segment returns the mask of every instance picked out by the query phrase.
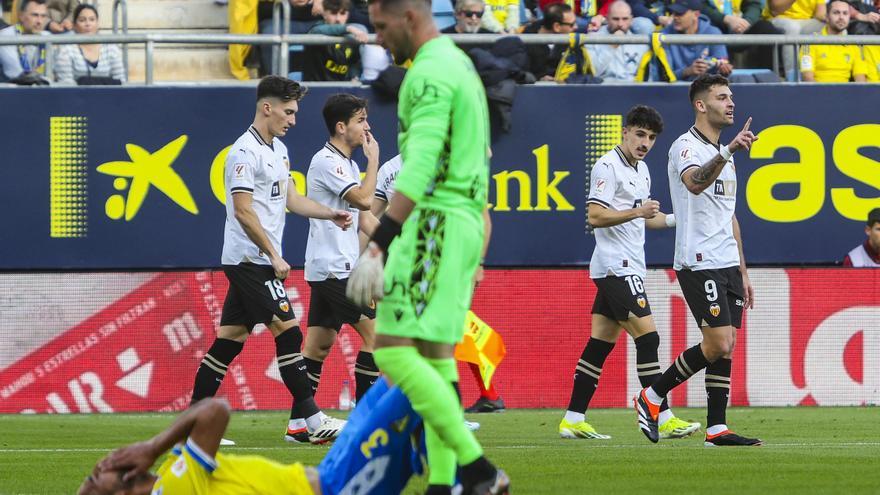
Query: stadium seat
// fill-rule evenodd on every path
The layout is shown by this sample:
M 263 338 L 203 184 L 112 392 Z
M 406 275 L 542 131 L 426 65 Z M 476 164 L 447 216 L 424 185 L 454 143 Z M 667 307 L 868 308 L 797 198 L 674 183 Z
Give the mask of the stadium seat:
M 452 0 L 434 0 L 432 3 L 432 7 L 433 17 L 439 29 L 443 29 L 456 23 L 455 19 L 454 8 Z

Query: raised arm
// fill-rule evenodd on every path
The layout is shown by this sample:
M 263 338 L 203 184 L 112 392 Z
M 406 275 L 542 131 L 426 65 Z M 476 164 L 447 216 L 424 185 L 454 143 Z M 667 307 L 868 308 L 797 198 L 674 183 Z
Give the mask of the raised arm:
M 218 450 L 220 441 L 226 429 L 230 418 L 229 407 L 225 401 L 214 399 L 204 399 L 183 412 L 169 427 L 149 440 L 140 442 L 115 450 L 99 463 L 99 469 L 128 469 L 122 479 L 126 481 L 146 471 L 155 463 L 156 459 L 177 444 L 182 443 L 188 439 L 194 443 L 208 456 L 214 457 Z
M 734 153 L 742 149 L 750 149 L 751 145 L 757 138 L 749 129 L 751 122 L 750 116 L 743 128 L 729 145 L 722 147 L 718 154 L 707 162 L 700 166 L 693 166 L 684 170 L 681 174 L 681 179 L 685 186 L 691 193 L 696 195 L 701 193 L 711 185 L 718 177 L 726 164 Z

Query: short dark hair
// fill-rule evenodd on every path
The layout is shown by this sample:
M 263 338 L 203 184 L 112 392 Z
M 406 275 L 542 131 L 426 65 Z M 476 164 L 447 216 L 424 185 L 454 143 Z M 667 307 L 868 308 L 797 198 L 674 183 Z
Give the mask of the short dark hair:
M 854 3 L 849 0 L 827 0 L 826 5 L 826 9 L 830 9 L 832 4 L 835 2 L 842 2 L 848 5 L 849 6 L 855 6 L 852 4 Z
M 285 102 L 292 100 L 300 101 L 307 92 L 307 88 L 302 86 L 298 82 L 279 76 L 271 75 L 263 78 L 260 82 L 257 88 L 257 101 L 268 97 L 280 99 Z
M 333 13 L 346 12 L 350 11 L 352 6 L 351 0 L 324 0 L 323 5 L 323 10 Z
M 624 127 L 637 127 L 647 129 L 652 131 L 659 135 L 663 132 L 664 125 L 662 117 L 658 111 L 650 106 L 642 105 L 636 105 L 631 108 L 625 116 L 624 123 Z
M 542 26 L 547 29 L 552 29 L 555 23 L 564 23 L 564 14 L 572 10 L 571 6 L 566 3 L 554 3 L 546 7 L 542 21 Z
M 691 83 L 689 90 L 689 96 L 691 103 L 695 102 L 699 95 L 711 89 L 712 87 L 720 85 L 725 86 L 729 86 L 729 80 L 723 76 L 716 74 L 702 74 Z
M 880 208 L 874 208 L 868 213 L 867 222 L 867 227 L 872 227 L 876 223 L 880 223 Z
M 48 5 L 48 0 L 22 0 L 19 6 L 19 12 L 24 12 L 29 4 L 34 3 L 40 5 Z
M 322 112 L 326 126 L 330 136 L 335 135 L 335 127 L 338 122 L 348 123 L 349 120 L 360 111 L 366 109 L 368 105 L 367 100 L 351 94 L 343 93 L 331 95 L 327 100 L 324 105 Z
M 81 13 L 85 10 L 89 10 L 93 11 L 97 19 L 99 15 L 95 5 L 89 4 L 81 3 L 74 9 L 73 13 L 73 17 L 74 23 L 78 19 Z

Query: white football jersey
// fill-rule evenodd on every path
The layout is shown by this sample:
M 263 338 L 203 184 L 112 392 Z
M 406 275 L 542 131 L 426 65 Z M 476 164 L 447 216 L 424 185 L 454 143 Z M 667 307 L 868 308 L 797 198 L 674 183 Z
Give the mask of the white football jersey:
M 326 220 L 310 218 L 309 236 L 307 242 L 305 260 L 305 280 L 310 281 L 322 281 L 332 277 L 343 279 L 348 277 L 359 255 L 358 226 L 359 211 L 343 199 L 344 195 L 353 188 L 360 185 L 360 170 L 356 163 L 331 144 L 327 144 L 313 156 L 307 174 L 307 194 L 309 198 L 332 209 L 347 210 L 352 213 L 353 225 L 347 230 L 343 230 L 330 220 Z
M 375 196 L 389 204 L 394 195 L 394 183 L 402 165 L 401 154 L 394 157 L 382 165 L 379 170 L 377 176 L 377 183 Z
M 285 222 L 287 188 L 290 181 L 287 147 L 278 138 L 273 138 L 271 144 L 264 141 L 252 125 L 231 147 L 226 159 L 224 170 L 225 183 L 226 217 L 221 263 L 225 265 L 234 265 L 244 262 L 266 265 L 271 264 L 267 254 L 261 251 L 247 235 L 235 216 L 232 194 L 251 194 L 254 198 L 252 204 L 261 225 L 279 256 L 283 256 L 281 244 Z
M 618 211 L 640 207 L 650 196 L 651 178 L 645 161 L 639 161 L 635 167 L 629 164 L 620 148 L 616 147 L 595 162 L 590 177 L 590 190 L 587 203 L 593 203 Z M 638 275 L 644 278 L 646 274 L 644 249 L 645 237 L 645 219 L 638 218 L 612 227 L 595 228 L 594 232 L 596 244 L 590 263 L 590 277 L 595 279 L 610 276 Z
M 676 220 L 676 236 L 674 262 L 674 269 L 679 270 L 685 268 L 693 270 L 716 269 L 738 266 L 740 261 L 737 243 L 733 235 L 732 219 L 735 211 L 737 182 L 733 157 L 728 161 L 716 181 L 697 196 L 688 191 L 681 179 L 682 174 L 690 168 L 701 166 L 719 154 L 719 146 L 712 143 L 693 126 L 689 131 L 677 138 L 669 150 L 668 174 L 673 208 Z

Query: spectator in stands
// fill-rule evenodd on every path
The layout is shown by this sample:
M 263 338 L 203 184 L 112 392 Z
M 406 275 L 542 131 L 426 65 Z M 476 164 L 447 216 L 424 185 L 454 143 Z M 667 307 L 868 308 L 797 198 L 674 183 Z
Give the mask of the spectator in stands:
M 94 84 L 123 84 L 126 80 L 126 75 L 122 60 L 122 53 L 118 46 L 107 44 L 81 44 L 77 45 L 62 45 L 56 56 L 55 76 L 58 83 L 87 85 Z M 94 5 L 88 4 L 80 4 L 73 13 L 74 23 L 73 28 L 76 34 L 87 35 L 94 35 L 98 33 L 99 25 L 98 13 Z
M 549 5 L 546 9 L 542 19 L 534 22 L 525 28 L 524 34 L 568 34 L 574 31 L 576 24 L 576 19 L 572 8 L 569 4 L 558 3 Z M 555 73 L 562 56 L 567 48 L 566 44 L 555 45 L 529 44 L 527 48 L 530 70 L 538 81 L 555 81 Z
M 858 82 L 866 82 L 867 68 L 860 47 L 853 45 L 808 45 L 803 48 L 801 56 L 800 68 L 803 79 L 809 82 L 848 82 L 852 80 Z M 821 32 L 821 36 L 846 36 L 850 18 L 850 4 L 844 0 L 829 0 L 827 7 L 827 18 L 826 25 Z
M 482 16 L 482 26 L 486 29 L 494 33 L 517 33 L 520 27 L 520 0 L 486 0 L 486 5 L 489 11 L 487 15 Z
M 739 1 L 725 0 L 707 0 L 711 8 L 702 10 L 710 19 L 713 24 L 727 34 L 748 34 L 752 35 L 765 34 L 782 34 L 782 30 L 773 25 L 770 21 L 762 18 L 764 0 L 743 0 Z M 740 45 L 729 48 L 729 51 L 737 53 L 746 53 L 746 66 L 752 68 L 772 68 L 774 47 L 767 45 L 744 46 Z
M 485 5 L 482 0 L 458 0 L 455 4 L 455 15 L 456 23 L 441 30 L 441 33 L 450 34 L 478 34 L 493 33 L 481 26 L 481 20 L 485 13 Z
M 41 74 L 45 73 L 45 64 L 47 53 L 45 45 L 6 45 L 0 47 L 0 81 L 8 79 L 14 79 L 25 73 L 34 72 Z M 9 37 L 30 34 L 50 34 L 44 30 L 48 20 L 47 0 L 21 0 L 18 23 L 0 30 L 0 36 Z
M 289 28 L 289 34 L 306 34 L 320 21 L 323 8 L 321 0 L 289 0 L 291 17 Z M 275 34 L 272 16 L 272 2 L 260 2 L 258 6 L 259 32 L 263 34 Z M 279 47 L 262 45 L 260 49 L 260 56 L 261 74 L 271 73 L 273 61 L 277 60 Z M 289 60 L 290 65 L 289 70 L 295 71 L 302 71 L 303 57 L 291 53 Z M 244 0 L 233 0 L 234 5 Z M 232 12 L 232 5 L 229 10 Z
M 633 82 L 641 60 L 648 49 L 648 45 L 639 45 L 623 44 L 621 45 L 587 45 L 596 76 L 600 77 L 606 82 Z M 607 13 L 607 26 L 600 27 L 596 34 L 603 35 L 609 34 L 618 35 L 627 35 L 633 33 L 631 29 L 633 20 L 631 6 L 624 0 L 616 0 L 609 7 Z
M 315 45 L 306 47 L 303 77 L 304 81 L 352 81 L 358 79 L 360 75 L 360 51 L 358 45 L 345 43 L 332 45 Z M 323 20 L 310 29 L 309 34 L 321 34 L 331 36 L 347 36 L 358 43 L 363 44 L 368 41 L 368 33 L 365 26 L 347 23 L 351 6 L 351 0 L 323 0 Z
M 47 28 L 50 32 L 55 34 L 67 32 L 73 30 L 74 20 L 74 12 L 80 3 L 79 0 L 48 0 L 49 18 L 49 22 Z
M 0 29 L 2 29 L 8 27 L 8 25 L 5 20 L 4 17 L 3 9 L 2 0 L 0 0 Z
M 880 13 L 878 13 L 878 6 L 880 6 L 880 0 L 876 2 L 872 0 L 863 0 L 859 1 L 854 1 L 850 6 L 850 18 L 852 23 L 865 23 L 871 25 L 873 32 L 868 34 L 879 34 L 880 26 Z M 848 29 L 852 33 L 852 26 Z
M 846 256 L 843 262 L 843 266 L 848 267 L 865 267 L 880 268 L 880 208 L 875 208 L 869 212 L 867 220 L 865 230 L 867 237 L 864 243 L 850 251 Z
M 823 0 L 768 0 L 763 13 L 764 18 L 772 17 L 771 23 L 788 35 L 813 34 L 822 30 L 826 15 L 826 6 Z M 789 80 L 793 81 L 796 61 L 795 46 L 788 46 L 783 48 L 783 64 L 786 75 Z
M 674 75 L 676 80 L 693 80 L 704 73 L 716 73 L 726 76 L 730 74 L 733 68 L 728 59 L 727 51 L 725 45 L 699 45 L 663 45 L 665 57 L 668 62 L 668 68 Z M 666 34 L 698 34 L 717 35 L 722 34 L 720 30 L 711 24 L 707 16 L 701 14 L 702 0 L 671 0 L 667 7 L 673 18 L 673 22 L 661 31 Z M 660 79 L 652 77 L 652 81 Z

